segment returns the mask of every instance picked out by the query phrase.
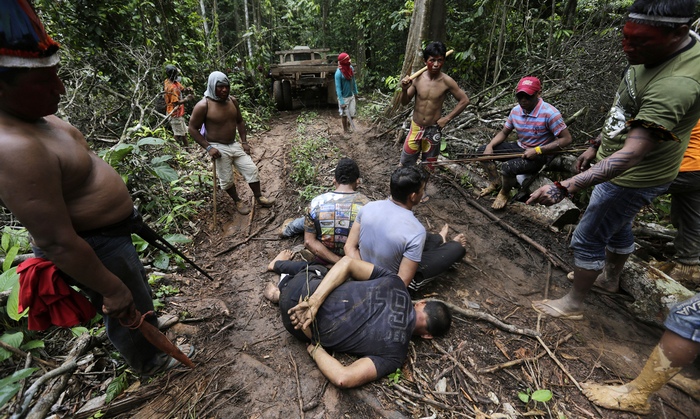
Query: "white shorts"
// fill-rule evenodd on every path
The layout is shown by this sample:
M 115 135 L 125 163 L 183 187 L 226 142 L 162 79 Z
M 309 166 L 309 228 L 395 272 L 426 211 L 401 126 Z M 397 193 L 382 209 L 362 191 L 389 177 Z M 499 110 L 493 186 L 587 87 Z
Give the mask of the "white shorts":
M 170 124 L 173 131 L 173 136 L 186 136 L 188 131 L 187 132 L 187 127 L 185 123 L 185 117 L 170 117 Z
M 224 190 L 230 189 L 234 185 L 233 166 L 237 169 L 243 177 L 247 183 L 254 183 L 259 181 L 258 169 L 250 156 L 244 152 L 242 147 L 239 142 L 228 144 L 210 142 L 211 145 L 219 151 L 222 157 L 217 160 L 216 171 L 220 187 Z
M 338 100 L 339 113 L 341 116 L 345 116 L 350 115 L 350 117 L 354 117 L 356 112 L 356 104 L 355 97 L 353 94 L 353 96 L 345 98 L 343 98 L 345 103 L 347 106 L 344 110 L 341 106 L 340 100 Z

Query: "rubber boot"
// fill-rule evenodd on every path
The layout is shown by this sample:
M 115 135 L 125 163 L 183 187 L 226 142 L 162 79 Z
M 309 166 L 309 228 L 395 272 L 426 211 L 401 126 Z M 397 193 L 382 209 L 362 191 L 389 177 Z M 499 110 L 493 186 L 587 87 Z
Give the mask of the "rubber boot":
M 617 293 L 620 289 L 620 277 L 626 262 L 629 258 L 629 254 L 619 254 L 611 252 L 606 249 L 606 263 L 603 272 L 599 275 L 594 284 L 594 286 L 612 293 Z
M 654 393 L 660 389 L 674 376 L 681 371 L 681 367 L 671 367 L 671 362 L 664 354 L 661 348 L 658 344 L 654 349 L 641 372 L 633 381 L 621 386 L 611 386 L 586 383 L 581 384 L 588 399 L 595 404 L 609 409 L 627 411 L 640 414 L 648 414 L 651 409 L 648 399 Z
M 237 193 L 235 186 L 233 186 L 225 191 L 228 193 L 228 194 L 234 201 L 237 211 L 242 215 L 246 215 L 250 213 L 250 209 L 248 205 L 244 202 L 241 199 Z
M 483 166 L 486 172 L 489 183 L 487 187 L 482 189 L 479 196 L 482 197 L 490 194 L 500 188 L 500 177 L 495 163 L 491 162 L 484 162 Z

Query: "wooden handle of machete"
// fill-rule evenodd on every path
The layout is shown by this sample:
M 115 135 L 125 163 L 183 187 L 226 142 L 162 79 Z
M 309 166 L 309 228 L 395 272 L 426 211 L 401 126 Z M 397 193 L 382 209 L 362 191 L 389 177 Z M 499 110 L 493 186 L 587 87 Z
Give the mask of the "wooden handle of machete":
M 218 185 L 217 184 L 216 163 L 216 159 L 212 159 L 213 164 L 213 168 L 212 172 L 213 178 L 213 223 L 215 227 L 217 224 L 217 189 Z
M 427 70 L 427 66 L 424 66 L 424 67 L 414 73 L 409 76 L 410 79 L 413 80 L 419 76 L 424 72 Z M 455 51 L 452 49 L 448 51 L 447 50 L 445 57 L 446 57 L 452 54 Z

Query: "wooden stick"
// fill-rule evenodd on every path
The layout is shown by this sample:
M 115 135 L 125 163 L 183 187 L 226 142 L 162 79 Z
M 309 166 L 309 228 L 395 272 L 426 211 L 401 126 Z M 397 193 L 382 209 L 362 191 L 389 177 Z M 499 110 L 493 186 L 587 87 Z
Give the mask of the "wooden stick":
M 482 374 L 489 373 L 527 362 L 537 360 L 548 354 L 545 350 L 533 357 L 515 359 L 507 362 L 487 367 L 481 368 L 477 370 L 477 373 Z M 573 336 L 573 333 L 569 333 L 569 334 L 562 338 L 557 342 L 556 347 L 567 341 Z
M 450 310 L 467 317 L 486 321 L 491 323 L 502 330 L 512 333 L 519 334 L 536 338 L 541 334 L 531 329 L 518 327 L 504 322 L 490 314 L 470 309 L 457 306 L 448 302 L 437 299 L 427 299 L 424 301 L 438 301 L 447 305 Z
M 567 272 L 574 270 L 569 264 L 564 261 L 557 255 L 551 252 L 535 241 L 499 218 L 490 212 L 485 208 L 470 197 L 467 194 L 459 184 L 453 180 L 437 174 L 434 176 L 439 176 L 452 184 L 455 188 L 469 204 L 481 212 L 486 216 L 500 225 L 500 226 L 534 247 L 539 251 L 555 266 Z
M 212 159 L 213 165 L 213 223 L 216 228 L 217 225 L 217 182 L 216 163 L 216 159 Z
M 449 164 L 461 162 L 473 162 L 484 161 L 519 158 L 523 157 L 524 153 L 505 153 L 503 154 L 491 154 L 481 155 L 474 157 L 460 159 L 446 160 L 442 160 L 430 163 L 431 165 L 442 164 Z M 558 154 L 569 153 L 582 152 L 587 149 L 565 149 L 563 150 L 557 150 L 546 153 L 549 155 L 554 155 Z
M 252 233 L 245 238 L 226 249 L 218 252 L 213 256 L 217 257 L 229 252 L 233 250 L 239 246 L 248 242 L 261 231 L 268 226 L 271 221 L 276 217 L 276 213 L 273 211 L 269 217 L 263 221 L 261 226 Z
M 34 361 L 50 368 L 56 368 L 57 366 L 55 363 L 38 358 L 31 354 L 14 347 L 4 342 L 0 341 L 0 347 L 12 353 L 21 357 L 26 358 L 29 354 Z
M 436 349 L 444 355 L 448 357 L 454 364 L 458 366 L 461 371 L 475 384 L 482 384 L 472 373 L 468 371 L 464 365 L 456 358 L 441 347 L 438 343 L 431 339 L 430 341 L 434 347 Z
M 287 351 L 295 373 L 296 382 L 297 386 L 297 393 L 298 405 L 301 419 L 304 419 L 305 416 L 303 408 L 303 401 L 301 391 L 301 387 L 299 379 L 299 374 L 297 365 L 290 351 Z
M 424 67 L 414 73 L 409 76 L 410 80 L 413 80 L 419 76 L 424 72 L 427 70 L 427 66 L 424 66 Z M 452 50 L 447 51 L 446 55 L 444 56 L 446 57 L 450 55 L 455 51 L 451 49 Z

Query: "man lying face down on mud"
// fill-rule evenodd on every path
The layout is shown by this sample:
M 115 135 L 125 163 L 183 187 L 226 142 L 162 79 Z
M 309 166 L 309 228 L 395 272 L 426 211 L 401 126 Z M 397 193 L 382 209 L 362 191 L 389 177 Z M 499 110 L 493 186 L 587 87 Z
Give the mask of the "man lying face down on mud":
M 406 357 L 411 336 L 415 335 L 427 339 L 445 334 L 451 325 L 451 314 L 445 303 L 420 301 L 413 303 L 403 282 L 396 274 L 367 262 L 345 256 L 329 270 L 321 265 L 290 261 L 293 252 L 284 250 L 268 265 L 268 270 L 284 274 L 278 285 L 268 284 L 264 294 L 267 299 L 279 304 L 283 323 L 286 329 L 299 340 L 309 342 L 307 350 L 325 377 L 334 385 L 341 388 L 356 387 L 392 373 L 402 366 Z M 343 365 L 327 352 L 342 352 L 362 357 L 347 366 Z

